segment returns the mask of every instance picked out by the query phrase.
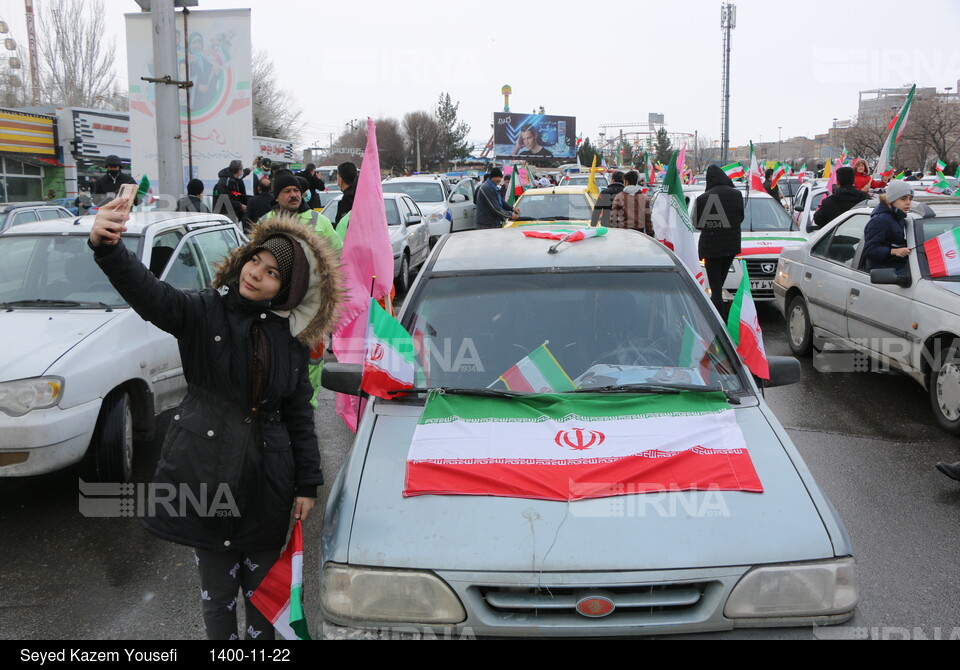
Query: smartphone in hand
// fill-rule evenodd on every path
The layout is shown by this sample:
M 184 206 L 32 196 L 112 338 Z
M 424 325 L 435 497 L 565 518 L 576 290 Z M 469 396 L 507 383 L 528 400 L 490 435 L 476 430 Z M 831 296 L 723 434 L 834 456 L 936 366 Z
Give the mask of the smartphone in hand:
M 117 197 L 126 200 L 126 202 L 122 210 L 123 214 L 128 214 L 130 212 L 137 195 L 138 189 L 138 185 L 134 183 L 121 184 Z M 114 240 L 114 241 L 108 243 L 114 245 L 118 242 Z

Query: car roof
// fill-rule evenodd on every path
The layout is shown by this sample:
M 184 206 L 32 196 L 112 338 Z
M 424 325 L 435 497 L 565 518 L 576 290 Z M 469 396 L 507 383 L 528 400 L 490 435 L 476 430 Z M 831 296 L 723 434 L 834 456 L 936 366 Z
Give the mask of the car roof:
M 550 254 L 547 250 L 557 242 L 549 239 L 529 238 L 523 235 L 523 230 L 529 231 L 533 226 L 526 226 L 521 229 L 515 228 L 465 231 L 443 237 L 440 249 L 433 257 L 427 273 L 494 272 L 509 270 L 526 271 L 631 268 L 675 269 L 679 265 L 666 249 L 652 238 L 639 231 L 623 229 L 609 229 L 604 236 L 560 245 L 558 253 Z
M 150 227 L 162 224 L 199 225 L 203 224 L 214 225 L 231 224 L 230 220 L 223 216 L 208 214 L 151 211 L 151 212 L 133 212 L 126 224 L 128 235 L 143 235 Z M 72 215 L 66 218 L 21 224 L 6 231 L 3 236 L 33 234 L 80 233 L 89 233 L 96 217 L 92 215 L 78 217 Z
M 449 178 L 443 175 L 422 174 L 422 175 L 405 176 L 401 177 L 395 177 L 387 179 L 382 183 L 399 182 L 426 182 L 431 183 L 445 181 L 449 181 Z
M 52 207 L 59 208 L 63 206 L 52 202 L 43 201 L 45 202 L 22 202 L 0 203 L 0 211 L 5 212 L 9 212 L 15 209 L 28 208 Z
M 571 194 L 581 194 L 586 193 L 586 186 L 580 185 L 567 185 L 565 186 L 556 186 L 533 188 L 525 190 L 521 197 L 526 195 Z

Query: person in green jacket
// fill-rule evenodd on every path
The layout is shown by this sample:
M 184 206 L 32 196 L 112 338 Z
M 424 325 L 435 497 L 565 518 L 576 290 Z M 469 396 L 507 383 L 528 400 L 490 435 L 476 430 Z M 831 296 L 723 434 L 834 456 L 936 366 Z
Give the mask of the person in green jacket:
M 312 229 L 315 234 L 326 239 L 339 256 L 343 246 L 343 239 L 334 228 L 331 222 L 327 217 L 312 209 L 301 212 L 298 211 L 303 200 L 303 194 L 300 182 L 293 174 L 282 173 L 275 176 L 273 182 L 273 194 L 278 205 L 259 220 L 265 221 L 282 213 L 286 213 L 296 217 L 306 227 Z M 315 410 L 318 406 L 318 397 L 325 345 L 321 343 L 311 350 L 309 376 L 314 392 L 310 402 Z

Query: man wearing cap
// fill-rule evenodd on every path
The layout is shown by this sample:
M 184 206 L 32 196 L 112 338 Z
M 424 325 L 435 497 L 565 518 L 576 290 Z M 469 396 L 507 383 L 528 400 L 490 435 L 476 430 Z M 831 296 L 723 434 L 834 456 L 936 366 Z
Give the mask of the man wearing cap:
M 200 180 L 195 178 L 190 180 L 187 186 L 187 195 L 182 198 L 178 201 L 176 211 L 181 212 L 210 213 L 209 208 L 202 202 L 202 196 L 204 189 L 204 183 Z
M 121 162 L 119 157 L 115 155 L 110 155 L 105 158 L 106 173 L 99 179 L 95 182 L 93 194 L 93 203 L 98 206 L 109 202 L 115 198 L 119 192 L 121 184 L 136 184 L 135 180 L 129 175 L 121 173 Z M 140 198 L 137 198 L 134 204 L 138 204 Z
M 213 204 L 214 213 L 221 214 L 228 217 L 232 221 L 236 223 L 242 220 L 246 205 L 246 198 L 245 189 L 241 181 L 244 175 L 242 161 L 234 159 L 218 175 L 219 180 L 213 190 L 214 206 Z
M 512 207 L 503 201 L 500 191 L 500 185 L 503 180 L 503 172 L 499 167 L 493 167 L 490 172 L 490 177 L 482 184 L 477 193 L 476 212 L 476 224 L 478 229 L 501 228 L 505 218 L 515 220 L 519 218 L 520 212 L 518 208 Z

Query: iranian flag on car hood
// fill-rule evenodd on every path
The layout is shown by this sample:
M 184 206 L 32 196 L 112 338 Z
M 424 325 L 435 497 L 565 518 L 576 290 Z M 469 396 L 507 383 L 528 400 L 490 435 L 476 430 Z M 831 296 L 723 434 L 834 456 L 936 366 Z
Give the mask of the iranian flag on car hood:
M 768 235 L 752 233 L 749 235 L 744 235 L 741 239 L 741 251 L 740 256 L 749 256 L 769 254 L 770 255 L 780 254 L 786 248 L 793 247 L 797 247 L 805 244 L 806 239 L 802 237 L 785 236 L 781 233 L 772 233 Z
M 408 455 L 404 496 L 432 494 L 498 496 L 564 501 L 648 492 L 698 490 L 763 491 L 733 411 L 721 393 L 684 392 L 649 396 L 598 394 L 547 394 L 508 398 L 442 395 L 435 393 L 429 397 L 414 434 Z

